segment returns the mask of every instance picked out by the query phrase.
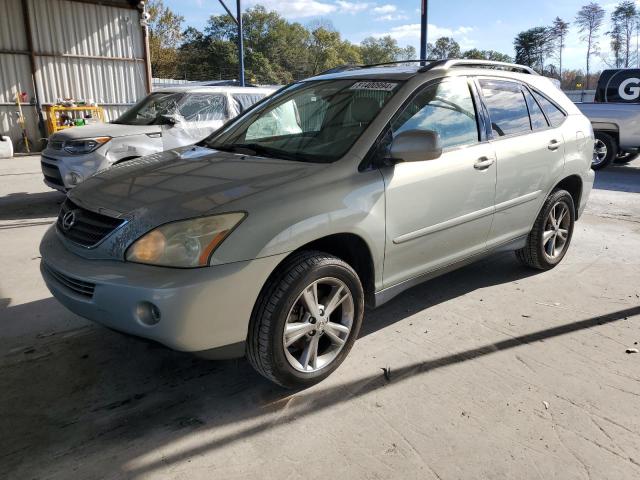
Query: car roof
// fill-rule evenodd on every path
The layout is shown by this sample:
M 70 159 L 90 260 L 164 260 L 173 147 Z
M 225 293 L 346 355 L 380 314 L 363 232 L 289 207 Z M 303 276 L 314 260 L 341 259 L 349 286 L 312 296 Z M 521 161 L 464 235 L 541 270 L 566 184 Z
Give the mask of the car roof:
M 418 73 L 420 66 L 410 65 L 405 66 L 376 66 L 356 68 L 347 70 L 333 71 L 329 71 L 310 78 L 305 80 L 324 80 L 344 78 L 375 79 L 388 79 L 405 80 L 414 76 Z
M 274 92 L 279 87 L 246 87 L 224 86 L 205 86 L 199 85 L 193 86 L 186 84 L 188 85 L 183 85 L 159 88 L 153 90 L 153 92 L 174 93 L 229 93 L 262 94 L 269 94 Z
M 530 67 L 511 63 L 494 61 L 470 59 L 452 59 L 430 60 L 413 60 L 399 61 L 370 65 L 346 65 L 325 71 L 307 80 L 323 80 L 345 78 L 372 79 L 387 79 L 406 80 L 420 74 L 427 74 L 438 71 L 442 76 L 446 75 L 453 69 L 469 69 L 475 72 L 488 69 L 505 72 L 510 75 L 515 74 L 523 74 L 531 76 L 539 75 Z

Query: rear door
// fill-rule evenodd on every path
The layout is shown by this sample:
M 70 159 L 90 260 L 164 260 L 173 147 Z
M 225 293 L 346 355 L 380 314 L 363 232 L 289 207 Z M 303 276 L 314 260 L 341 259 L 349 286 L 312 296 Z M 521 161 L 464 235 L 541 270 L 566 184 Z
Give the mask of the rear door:
M 386 187 L 386 228 L 387 234 L 384 267 L 384 285 L 390 286 L 450 264 L 484 250 L 493 215 L 496 175 L 495 157 L 492 145 L 484 139 L 484 129 L 480 129 L 476 107 L 477 102 L 467 78 L 453 77 L 422 87 L 392 122 L 390 128 L 391 136 L 406 130 L 432 130 L 439 133 L 443 148 L 442 156 L 433 160 L 400 163 L 382 170 Z
M 491 127 L 491 142 L 497 155 L 497 179 L 494 220 L 487 246 L 495 247 L 528 233 L 531 229 L 551 182 L 559 176 L 564 166 L 564 139 L 560 131 L 551 125 L 529 89 L 520 82 L 502 79 L 480 78 L 478 82 L 484 103 L 488 111 Z

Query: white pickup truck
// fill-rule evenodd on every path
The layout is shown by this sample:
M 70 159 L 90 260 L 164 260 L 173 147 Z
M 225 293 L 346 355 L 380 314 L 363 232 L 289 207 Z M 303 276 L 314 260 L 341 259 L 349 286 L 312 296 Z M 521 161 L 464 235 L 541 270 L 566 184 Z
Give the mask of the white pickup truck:
M 625 163 L 635 159 L 640 153 L 640 69 L 618 69 L 614 70 L 604 70 L 599 79 L 594 103 L 577 103 L 577 107 L 588 117 L 592 124 L 595 135 L 594 154 L 592 168 L 596 170 L 604 168 L 612 162 Z

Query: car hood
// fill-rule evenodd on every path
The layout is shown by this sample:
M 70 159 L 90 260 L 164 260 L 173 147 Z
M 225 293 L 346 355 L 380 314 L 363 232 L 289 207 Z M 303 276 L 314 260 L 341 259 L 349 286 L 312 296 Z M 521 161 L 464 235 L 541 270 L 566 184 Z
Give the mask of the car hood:
M 311 175 L 327 165 L 289 161 L 224 152 L 197 146 L 189 146 L 167 151 L 116 165 L 89 178 L 71 191 L 68 198 L 76 204 L 91 211 L 128 220 L 119 237 L 121 245 L 164 223 L 226 211 L 243 210 L 241 206 L 235 205 L 240 200 Z
M 99 137 L 111 137 L 115 138 L 119 137 L 143 134 L 160 132 L 160 126 L 156 125 L 144 126 L 146 125 L 125 125 L 110 123 L 101 123 L 97 124 L 69 128 L 56 133 L 50 140 L 63 141 Z

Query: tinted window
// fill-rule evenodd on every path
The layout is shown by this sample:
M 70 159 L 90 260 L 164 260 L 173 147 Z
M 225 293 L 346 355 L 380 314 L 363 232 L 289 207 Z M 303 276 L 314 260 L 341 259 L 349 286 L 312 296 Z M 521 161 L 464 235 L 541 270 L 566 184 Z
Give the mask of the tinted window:
M 245 110 L 255 103 L 264 98 L 265 94 L 246 93 L 248 94 L 231 94 L 239 113 L 243 112 Z
M 547 99 L 543 96 L 534 91 L 533 94 L 545 113 L 550 122 L 552 126 L 559 126 L 563 122 L 565 118 L 565 114 L 557 107 Z
M 531 121 L 531 125 L 533 129 L 540 129 L 548 127 L 547 121 L 540 107 L 529 91 L 525 88 L 524 92 L 528 108 Z
M 461 78 L 425 87 L 408 105 L 392 125 L 393 135 L 406 130 L 432 130 L 439 133 L 443 148 L 458 146 L 478 142 L 478 130 L 475 110 L 469 87 L 466 80 Z
M 520 85 L 515 83 L 489 80 L 481 80 L 480 83 L 484 99 L 488 109 L 491 121 L 492 129 L 495 136 L 501 136 L 519 133 L 531 130 L 527 106 Z

